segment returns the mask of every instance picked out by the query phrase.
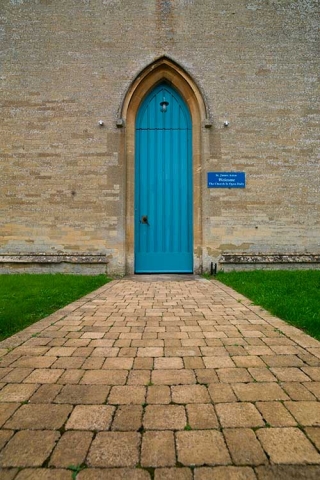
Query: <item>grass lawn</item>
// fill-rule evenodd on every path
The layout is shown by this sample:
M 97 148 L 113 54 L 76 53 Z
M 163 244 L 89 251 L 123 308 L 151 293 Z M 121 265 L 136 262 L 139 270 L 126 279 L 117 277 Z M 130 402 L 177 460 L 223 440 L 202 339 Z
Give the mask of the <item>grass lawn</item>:
M 69 275 L 59 274 L 52 275 L 48 274 L 39 274 L 35 275 L 25 274 L 17 274 L 12 275 L 0 275 L 0 341 L 25 328 L 35 322 L 47 316 L 62 307 L 96 289 L 111 280 L 104 275 L 92 276 Z
M 216 277 L 216 279 L 233 288 L 240 293 L 252 300 L 254 304 L 261 306 L 273 314 L 293 325 L 303 330 L 315 338 L 320 339 L 320 270 L 306 270 L 304 271 L 261 271 L 241 272 L 219 273 Z

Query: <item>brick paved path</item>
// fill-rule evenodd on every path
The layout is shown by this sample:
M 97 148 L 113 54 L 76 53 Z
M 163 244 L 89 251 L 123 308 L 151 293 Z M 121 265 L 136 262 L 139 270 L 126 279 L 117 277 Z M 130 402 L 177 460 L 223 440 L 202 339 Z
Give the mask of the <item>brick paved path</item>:
M 239 294 L 215 281 L 211 282 L 193 277 L 188 281 L 144 281 L 139 277 L 112 282 L 0 344 L 2 359 L 0 371 L 0 480 L 58 480 L 71 479 L 73 472 L 67 467 L 87 465 L 77 476 L 77 480 L 165 480 L 320 479 L 320 343 L 255 306 Z

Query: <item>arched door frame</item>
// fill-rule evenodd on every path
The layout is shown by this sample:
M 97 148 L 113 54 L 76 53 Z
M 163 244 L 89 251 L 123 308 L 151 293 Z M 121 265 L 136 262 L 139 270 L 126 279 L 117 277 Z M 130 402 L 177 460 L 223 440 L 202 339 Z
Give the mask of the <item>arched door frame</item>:
M 135 148 L 135 123 L 137 112 L 142 101 L 151 89 L 161 82 L 166 81 L 177 89 L 189 107 L 192 120 L 192 145 L 193 181 L 193 231 L 194 273 L 201 273 L 202 269 L 202 190 L 201 185 L 202 159 L 201 136 L 202 126 L 210 124 L 207 106 L 197 85 L 186 71 L 167 57 L 163 57 L 147 67 L 138 75 L 129 88 L 122 104 L 120 115 L 121 121 L 125 127 L 125 149 L 126 171 L 126 213 L 125 217 L 126 243 L 125 247 L 126 263 L 126 273 L 131 275 L 134 271 L 134 190 Z

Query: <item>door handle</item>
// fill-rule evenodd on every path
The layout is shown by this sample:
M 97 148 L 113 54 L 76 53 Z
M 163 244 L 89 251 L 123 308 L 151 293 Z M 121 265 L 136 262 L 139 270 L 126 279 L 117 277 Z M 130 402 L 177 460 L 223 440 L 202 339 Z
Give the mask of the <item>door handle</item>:
M 147 215 L 143 215 L 141 218 L 140 223 L 143 224 L 147 224 L 149 227 L 148 217 Z

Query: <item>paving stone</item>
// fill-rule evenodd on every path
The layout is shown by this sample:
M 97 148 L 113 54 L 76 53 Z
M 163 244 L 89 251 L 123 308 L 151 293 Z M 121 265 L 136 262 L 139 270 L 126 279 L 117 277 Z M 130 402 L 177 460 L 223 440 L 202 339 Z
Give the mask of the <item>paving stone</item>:
M 89 331 L 91 332 L 86 332 L 82 334 L 81 338 L 86 339 L 99 339 L 103 337 L 104 336 L 104 332 L 93 332 Z
M 260 383 L 240 384 L 233 384 L 233 389 L 240 401 L 262 401 L 283 400 L 287 400 L 289 399 L 285 392 L 281 389 L 279 385 L 272 383 L 264 383 Z
M 287 345 L 289 346 L 271 346 L 272 351 L 274 356 L 274 353 L 278 355 L 291 354 L 299 354 L 300 352 L 300 347 L 299 347 L 292 345 L 293 346 Z
M 222 435 L 220 432 L 212 430 L 206 430 L 204 431 L 189 431 L 177 432 L 176 437 L 177 453 L 178 461 L 185 465 L 211 465 L 228 464 L 231 460 Z
M 184 368 L 182 358 L 178 357 L 171 357 L 167 358 L 165 357 L 161 357 L 159 358 L 155 358 L 154 363 L 154 368 L 156 369 L 160 369 L 164 370 L 169 369 L 180 369 Z
M 297 356 L 295 355 L 275 355 L 273 356 L 269 355 L 267 356 L 263 356 L 261 357 L 262 359 L 268 366 L 273 367 L 296 367 L 303 366 L 304 364 L 302 360 Z
M 29 404 L 27 405 L 22 405 L 6 423 L 4 428 L 10 428 L 15 430 L 24 429 L 28 429 L 32 430 L 37 429 L 43 430 L 58 429 L 62 427 L 72 409 L 71 405 L 59 405 L 37 404 Z
M 224 429 L 223 433 L 233 461 L 237 465 L 250 465 L 254 466 L 262 464 L 268 463 L 267 458 L 260 445 L 252 429 L 244 428 L 237 428 L 235 429 Z
M 60 369 L 35 369 L 24 381 L 24 383 L 35 383 L 46 384 L 55 383 L 64 372 L 64 370 Z
M 175 444 L 173 432 L 167 431 L 150 431 L 143 434 L 141 456 L 141 465 L 145 467 L 163 467 L 174 466 L 176 463 Z
M 304 373 L 299 369 L 294 367 L 274 367 L 276 368 L 271 368 L 270 371 L 276 376 L 278 380 L 288 382 L 303 382 L 310 381 L 310 378 Z
M 192 429 L 196 429 L 203 430 L 207 429 L 218 428 L 219 426 L 216 414 L 214 409 L 211 404 L 191 404 L 186 406 L 188 420 L 188 424 L 190 425 Z
M 155 474 L 154 479 L 157 480 L 192 480 L 193 477 L 191 469 L 181 467 L 183 468 L 158 468 L 155 470 Z
M 63 345 L 66 347 L 84 347 L 88 346 L 91 340 L 90 339 L 78 338 L 76 339 L 70 339 Z
M 263 420 L 260 414 L 256 408 L 253 404 L 249 403 L 241 402 L 243 403 L 221 403 L 216 406 L 216 411 L 220 422 L 223 427 L 255 427 L 264 426 Z
M 37 391 L 33 394 L 29 401 L 31 403 L 51 403 L 55 398 L 58 394 L 62 388 L 62 385 L 52 384 L 44 384 L 39 387 Z
M 288 401 L 284 403 L 286 407 L 300 424 L 304 426 L 320 426 L 320 403 L 311 401 L 311 402 L 304 401 L 296 402 Z
M 257 436 L 272 462 L 276 464 L 297 464 L 320 463 L 320 456 L 309 440 L 306 437 L 299 428 L 277 428 L 261 429 L 256 432 Z
M 191 384 L 196 384 L 196 379 L 193 370 L 154 370 L 152 372 L 151 381 L 156 385 L 175 385 L 184 384 L 182 385 Z
M 1 480 L 13 480 L 16 476 L 18 472 L 18 469 L 14 468 L 15 469 L 4 469 L 0 468 L 0 476 Z
M 143 421 L 143 425 L 146 430 L 177 430 L 182 429 L 187 425 L 187 420 L 184 407 L 176 405 L 151 405 L 146 407 L 144 416 Z
M 35 384 L 8 384 L 0 390 L 0 402 L 23 402 L 28 400 L 37 389 L 39 386 L 38 384 L 34 385 Z
M 24 469 L 17 475 L 16 480 L 72 480 L 72 471 L 65 469 L 56 469 L 39 468 L 35 469 Z
M 107 468 L 103 469 L 93 468 L 86 468 L 77 475 L 77 480 L 129 480 L 150 480 L 150 475 L 146 470 L 135 468 L 131 469 L 127 468 Z
M 70 338 L 66 336 L 71 334 L 69 331 L 68 333 L 66 332 L 65 336 L 61 338 L 54 338 L 48 343 L 48 347 L 50 347 L 63 346 L 66 342 L 67 338 Z M 74 334 L 75 334 L 75 332 L 71 333 Z
M 156 386 L 149 386 L 147 390 L 147 403 L 150 404 L 169 404 L 171 401 L 171 394 L 170 387 L 168 386 L 162 385 Z
M 183 358 L 184 366 L 187 369 L 204 369 L 205 367 L 203 360 L 201 357 L 185 357 Z
M 95 385 L 124 385 L 126 381 L 128 373 L 127 370 L 87 370 L 81 380 L 80 384 Z
M 57 357 L 41 356 L 22 356 L 13 364 L 12 365 L 13 367 L 26 368 L 49 368 L 57 359 Z
M 224 347 L 201 347 L 201 352 L 204 357 L 213 357 L 217 356 L 218 357 L 228 357 L 230 356 L 227 349 Z
M 207 384 L 218 382 L 219 382 L 219 380 L 215 369 L 204 368 L 202 369 L 196 369 L 195 371 L 198 383 Z
M 112 419 L 115 409 L 115 407 L 103 405 L 77 405 L 72 412 L 70 417 L 67 422 L 66 426 L 66 430 L 92 430 L 96 431 L 101 430 L 108 430 L 111 424 Z
M 128 379 L 127 381 L 127 385 L 148 385 L 150 382 L 151 376 L 151 372 L 148 370 L 131 370 L 129 373 Z
M 199 347 L 187 347 L 178 346 L 174 347 L 166 347 L 165 350 L 165 356 L 168 357 L 188 357 L 201 356 L 201 353 Z
M 153 368 L 153 364 L 154 362 L 153 358 L 143 357 L 139 357 L 141 358 L 135 358 L 133 368 L 136 369 L 142 370 L 143 369 L 151 370 Z
M 92 353 L 91 355 L 94 357 L 117 357 L 117 356 L 119 352 L 119 348 L 111 347 L 96 347 Z
M 46 354 L 47 351 L 48 353 L 49 348 L 45 346 L 29 346 L 23 345 L 16 348 L 15 347 L 14 353 L 15 355 L 28 356 L 40 356 Z
M 194 471 L 194 480 L 252 480 L 256 480 L 255 474 L 252 468 L 248 467 L 241 467 L 230 466 L 226 467 L 215 467 L 211 468 L 207 467 L 201 468 L 196 468 Z
M 80 357 L 61 357 L 56 360 L 52 366 L 52 368 L 57 369 L 77 369 L 81 368 L 85 360 L 84 358 Z
M 264 367 L 265 363 L 258 356 L 252 355 L 248 355 L 244 356 L 233 356 L 232 359 L 238 368 L 239 367 L 243 367 L 247 368 L 252 367 Z
M 311 480 L 318 480 L 320 477 L 320 466 L 313 465 L 315 466 L 308 465 L 304 466 L 296 465 L 271 465 L 267 466 L 260 466 L 256 468 L 256 472 L 258 480 Z
M 133 359 L 133 360 L 137 353 L 137 348 L 127 347 L 123 348 L 120 348 L 120 350 L 118 356 L 121 357 L 129 357 Z M 115 346 L 119 346 L 121 345 L 117 345 Z
M 258 382 L 276 382 L 277 378 L 271 373 L 269 369 L 265 367 L 266 368 L 248 368 L 248 371 L 253 378 Z
M 142 418 L 143 410 L 142 406 L 138 405 L 124 405 L 117 407 L 116 413 L 113 420 L 112 426 L 112 430 L 117 431 L 137 431 L 141 428 L 142 424 Z
M 0 427 L 10 418 L 20 405 L 15 403 L 0 403 Z
M 106 400 L 111 387 L 106 386 L 96 385 L 65 385 L 55 399 L 55 403 L 80 404 L 103 404 Z
M 307 435 L 311 440 L 318 450 L 320 450 L 320 428 L 318 427 L 307 427 L 304 429 Z
M 81 465 L 84 461 L 90 445 L 92 440 L 93 434 L 90 432 L 65 432 L 60 439 L 50 459 L 49 466 L 59 467 L 63 467 L 67 468 L 71 465 Z
M 313 380 L 319 382 L 320 380 L 320 367 L 315 367 L 309 366 L 307 367 L 302 367 L 301 370 L 305 373 Z
M 316 399 L 314 395 L 303 385 L 299 383 L 295 382 L 282 382 L 281 386 L 289 396 L 290 396 L 291 400 L 300 401 L 315 401 Z
M 245 368 L 224 368 L 222 369 L 217 369 L 217 373 L 220 381 L 226 383 L 248 382 L 252 382 L 254 380 Z
M 15 370 L 16 369 L 8 368 L 1 368 L 0 366 L 0 380 L 10 373 L 11 372 Z M 30 372 L 33 370 L 29 369 Z
M 137 404 L 141 405 L 141 404 L 145 403 L 146 395 L 146 387 L 142 386 L 113 386 L 111 390 L 108 400 L 109 404 L 121 405 L 130 404 Z
M 171 393 L 172 401 L 175 403 L 185 404 L 190 403 L 210 403 L 210 398 L 207 389 L 204 385 L 189 385 L 185 386 L 171 386 Z
M 89 346 L 91 347 L 80 347 L 76 348 L 73 354 L 71 355 L 74 357 L 89 357 L 93 351 L 93 347 Z
M 89 466 L 100 467 L 135 467 L 139 460 L 139 451 L 141 438 L 139 433 L 131 432 L 102 432 L 97 434 L 91 445 L 87 458 L 87 463 Z
M 209 357 L 203 357 L 203 359 L 204 363 L 207 368 L 227 368 L 234 367 L 236 366 L 232 360 L 229 356 L 213 356 Z
M 61 346 L 63 347 L 54 347 L 50 348 L 48 352 L 45 355 L 53 357 L 59 357 L 63 356 L 64 357 L 68 357 L 72 355 L 75 352 L 76 348 L 77 347 L 65 347 Z
M 308 383 L 305 383 L 304 385 L 319 401 L 320 399 L 320 382 L 312 382 Z
M 62 384 L 78 384 L 84 374 L 84 371 L 80 369 L 67 369 L 61 376 L 57 381 L 57 383 Z
M 132 368 L 133 362 L 133 358 L 121 357 L 122 358 L 118 357 L 114 358 L 107 358 L 104 363 L 102 368 L 105 369 L 113 370 L 122 369 L 128 370 Z
M 101 368 L 105 360 L 101 357 L 90 357 L 86 359 L 82 365 L 81 368 L 85 370 L 97 370 Z
M 257 355 L 261 356 L 262 355 L 274 355 L 274 353 L 272 349 L 270 347 L 266 346 L 253 346 L 245 345 L 244 347 L 245 351 L 249 354 L 248 355 L 258 356 Z
M 320 367 L 320 349 L 319 347 L 317 356 L 315 355 L 313 355 L 309 352 L 313 349 L 307 349 L 309 350 L 308 354 L 304 349 L 303 352 L 305 353 L 300 353 L 298 354 L 299 358 L 308 365 L 312 367 Z M 302 369 L 305 367 L 301 367 Z
M 0 430 L 0 450 L 2 449 L 12 436 L 14 432 L 9 430 Z M 1 474 L 0 477 L 1 479 Z
M 161 347 L 142 347 L 138 348 L 137 356 L 140 357 L 159 357 L 163 356 L 163 348 Z
M 281 402 L 257 402 L 256 406 L 260 412 L 267 423 L 274 427 L 291 426 L 296 426 L 297 422 L 283 405 Z
M 237 402 L 237 399 L 231 387 L 227 384 L 224 384 L 219 383 L 215 384 L 212 384 L 208 386 L 208 391 L 213 402 L 216 403 L 222 403 Z
M 2 451 L 0 454 L 0 467 L 24 467 L 41 466 L 48 457 L 53 449 L 60 436 L 59 432 L 51 431 L 39 431 L 26 430 L 17 432 Z
M 29 368 L 14 368 L 14 369 L 2 378 L 2 382 L 7 383 L 18 383 L 23 381 L 33 370 Z

